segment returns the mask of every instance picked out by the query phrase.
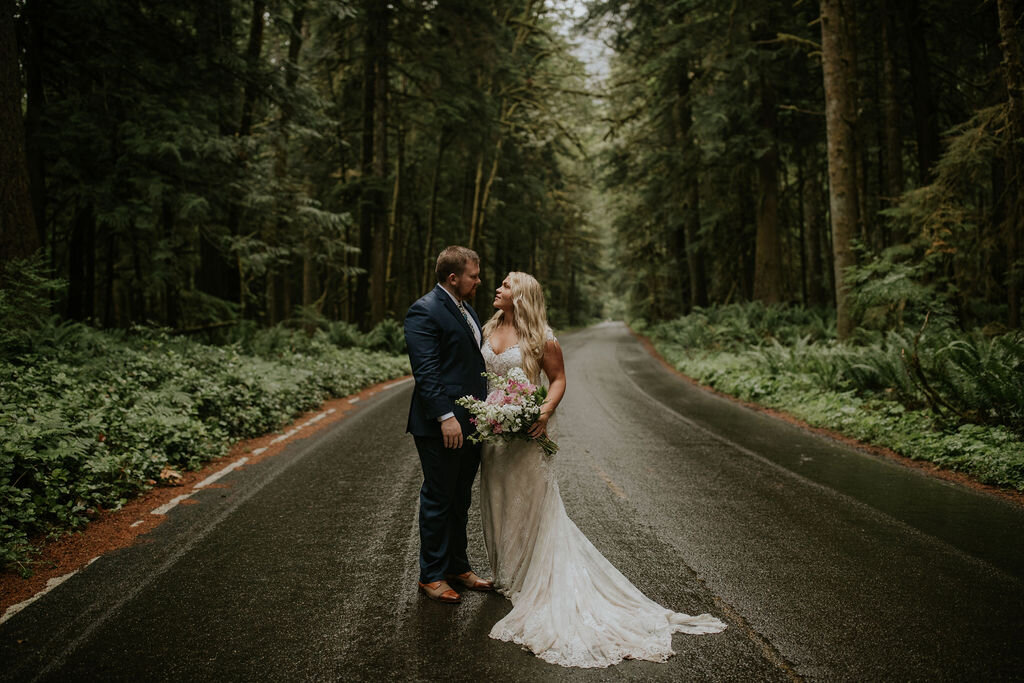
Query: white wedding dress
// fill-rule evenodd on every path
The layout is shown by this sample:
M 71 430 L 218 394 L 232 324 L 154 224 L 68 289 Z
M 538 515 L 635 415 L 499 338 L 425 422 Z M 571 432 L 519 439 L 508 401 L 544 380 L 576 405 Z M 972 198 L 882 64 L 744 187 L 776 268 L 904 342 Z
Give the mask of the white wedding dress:
M 706 634 L 722 631 L 727 625 L 709 614 L 691 616 L 666 609 L 646 597 L 603 557 L 566 514 L 560 495 L 552 460 L 533 442 L 518 440 L 505 445 L 483 447 L 480 504 L 485 543 L 497 590 L 510 599 L 514 609 L 493 627 L 489 637 L 520 644 L 547 662 L 572 667 L 607 667 L 628 658 L 662 662 L 673 654 L 671 642 L 672 633 Z M 523 363 L 518 345 L 497 355 L 486 340 L 482 349 L 488 371 L 500 375 Z

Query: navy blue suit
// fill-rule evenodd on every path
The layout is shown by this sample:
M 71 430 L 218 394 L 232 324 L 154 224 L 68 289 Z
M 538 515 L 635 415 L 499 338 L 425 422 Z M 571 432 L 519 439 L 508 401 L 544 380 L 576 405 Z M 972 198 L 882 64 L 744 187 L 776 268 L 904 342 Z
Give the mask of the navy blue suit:
M 409 308 L 404 323 L 405 336 L 415 382 L 407 429 L 414 436 L 424 476 L 420 494 L 420 581 L 424 583 L 442 580 L 445 574 L 459 574 L 471 570 L 466 553 L 467 541 L 466 530 L 472 485 L 479 465 L 480 447 L 465 440 L 475 429 L 469 421 L 469 411 L 453 402 L 460 397 L 468 394 L 483 399 L 486 395 L 486 380 L 482 375 L 486 368 L 479 346 L 467 322 L 449 295 L 438 285 Z M 453 411 L 462 428 L 465 445 L 459 449 L 445 449 L 438 417 Z M 470 306 L 464 305 L 479 329 L 479 318 Z

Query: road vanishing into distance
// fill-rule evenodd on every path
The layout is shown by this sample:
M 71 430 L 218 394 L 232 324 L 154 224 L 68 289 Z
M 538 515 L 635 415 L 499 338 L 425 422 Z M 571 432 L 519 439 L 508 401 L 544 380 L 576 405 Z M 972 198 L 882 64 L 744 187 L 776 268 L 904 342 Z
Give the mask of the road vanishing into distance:
M 511 606 L 498 594 L 467 593 L 459 607 L 435 603 L 417 594 L 417 507 L 421 473 L 413 441 L 404 431 L 412 382 L 376 394 L 335 424 L 289 445 L 282 453 L 224 476 L 227 488 L 203 489 L 133 546 L 109 552 L 0 626 L 0 681 L 332 681 L 339 680 L 564 681 L 754 681 L 1021 680 L 1024 671 L 1024 508 L 839 444 L 693 387 L 651 357 L 623 324 L 605 323 L 563 337 L 569 389 L 557 415 L 558 477 L 567 512 L 606 557 L 651 598 L 680 612 L 710 612 L 729 623 L 723 634 L 673 637 L 676 655 L 664 664 L 627 661 L 609 669 L 564 669 L 541 661 L 513 644 L 491 640 L 486 634 Z M 475 502 L 470 524 L 470 556 L 480 574 L 489 575 Z

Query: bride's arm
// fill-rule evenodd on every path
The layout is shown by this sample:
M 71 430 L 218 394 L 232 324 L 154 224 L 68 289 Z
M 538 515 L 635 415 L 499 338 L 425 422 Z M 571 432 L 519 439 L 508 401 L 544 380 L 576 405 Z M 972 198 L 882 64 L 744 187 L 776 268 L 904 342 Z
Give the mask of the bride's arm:
M 529 432 L 530 436 L 537 437 L 545 432 L 547 423 L 563 396 L 566 388 L 566 382 L 562 352 L 557 340 L 550 340 L 546 342 L 541 360 L 541 367 L 550 382 L 547 399 L 543 405 L 540 418 L 531 428 Z

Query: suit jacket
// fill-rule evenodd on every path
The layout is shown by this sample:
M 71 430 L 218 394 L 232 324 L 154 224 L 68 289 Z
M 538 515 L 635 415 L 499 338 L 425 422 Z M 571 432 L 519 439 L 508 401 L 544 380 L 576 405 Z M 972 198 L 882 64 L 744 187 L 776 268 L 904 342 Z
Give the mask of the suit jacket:
M 475 431 L 466 409 L 454 403 L 455 399 L 469 394 L 481 399 L 485 398 L 487 389 L 486 380 L 482 375 L 486 369 L 480 348 L 468 324 L 456 305 L 439 284 L 434 289 L 412 304 L 407 313 L 404 323 L 404 331 L 415 383 L 406 431 L 416 436 L 441 436 L 440 424 L 436 418 L 453 411 L 467 437 Z M 464 306 L 478 327 L 482 327 L 474 310 L 469 305 Z

